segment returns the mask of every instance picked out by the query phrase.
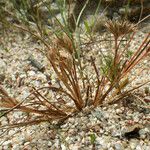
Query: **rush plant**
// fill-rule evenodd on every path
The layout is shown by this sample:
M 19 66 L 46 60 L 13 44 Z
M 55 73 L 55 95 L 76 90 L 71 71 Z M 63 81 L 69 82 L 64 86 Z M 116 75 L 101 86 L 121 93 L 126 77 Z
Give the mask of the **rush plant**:
M 41 41 L 45 47 L 45 55 L 50 65 L 53 70 L 56 77 L 59 82 L 59 87 L 51 84 L 49 86 L 37 89 L 33 88 L 33 90 L 27 98 L 23 100 L 19 100 L 10 96 L 9 95 L 4 88 L 0 84 L 0 105 L 4 110 L 1 117 L 12 111 L 20 111 L 35 115 L 35 117 L 31 117 L 21 122 L 8 125 L 13 127 L 20 126 L 36 124 L 45 121 L 49 122 L 58 121 L 62 121 L 66 119 L 76 113 L 83 110 L 86 106 L 96 107 L 110 103 L 115 101 L 120 100 L 127 96 L 132 92 L 146 83 L 140 85 L 131 89 L 125 89 L 126 86 L 132 82 L 129 79 L 130 73 L 133 68 L 142 60 L 146 58 L 150 53 L 150 33 L 144 38 L 138 49 L 133 50 L 131 57 L 126 57 L 127 55 L 128 49 L 132 41 L 136 31 L 135 26 L 126 21 L 120 22 L 116 21 L 110 21 L 106 23 L 106 29 L 112 34 L 114 38 L 114 42 L 111 48 L 112 51 L 105 54 L 99 49 L 101 53 L 101 66 L 97 65 L 95 60 L 92 55 L 89 60 L 85 63 L 83 63 L 84 55 L 83 57 L 78 53 L 80 46 L 77 42 L 73 34 L 65 31 L 67 30 L 62 30 L 61 34 L 55 34 L 50 40 L 53 42 L 49 42 L 43 35 L 42 32 L 35 32 L 24 26 L 13 23 L 13 27 L 29 33 Z M 53 99 L 49 99 L 43 95 L 41 91 L 47 89 L 53 93 L 55 93 Z M 86 70 L 87 66 L 91 68 L 92 72 L 96 77 L 91 78 Z M 126 42 L 125 46 L 122 46 L 122 41 L 128 34 L 128 42 Z M 41 31 L 41 27 L 37 29 Z M 31 99 L 31 96 L 34 97 L 34 99 Z M 60 26 L 63 28 L 63 25 Z M 59 97 L 55 95 L 59 95 Z

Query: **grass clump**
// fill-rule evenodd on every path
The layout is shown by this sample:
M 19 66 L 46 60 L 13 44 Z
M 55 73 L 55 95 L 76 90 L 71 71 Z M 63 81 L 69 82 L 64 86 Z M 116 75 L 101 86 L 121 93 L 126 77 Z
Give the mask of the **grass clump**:
M 127 57 L 128 51 L 129 46 L 132 41 L 136 31 L 135 26 L 126 21 L 119 22 L 117 21 L 108 21 L 106 24 L 106 29 L 112 34 L 114 38 L 114 42 L 111 48 L 111 53 L 109 52 L 105 54 L 99 49 L 101 53 L 101 67 L 97 66 L 95 59 L 91 56 L 89 61 L 86 62 L 84 66 L 83 62 L 84 56 L 80 57 L 84 54 L 80 49 L 80 45 L 74 35 L 75 34 L 66 29 L 67 26 L 60 23 L 60 28 L 63 29 L 58 31 L 47 30 L 50 31 L 45 34 L 45 26 L 41 26 L 39 27 L 37 22 L 35 23 L 37 26 L 36 30 L 32 31 L 27 24 L 23 25 L 23 23 L 18 24 L 14 23 L 13 27 L 29 33 L 41 41 L 45 47 L 45 51 L 43 52 L 47 58 L 56 76 L 60 83 L 60 86 L 58 87 L 52 84 L 46 87 L 41 88 L 37 89 L 33 88 L 33 92 L 24 100 L 18 100 L 14 98 L 9 96 L 5 89 L 0 85 L 0 107 L 7 108 L 1 116 L 1 117 L 12 111 L 20 111 L 35 114 L 34 120 L 32 117 L 27 120 L 29 121 L 23 121 L 20 123 L 10 124 L 9 126 L 19 126 L 36 124 L 45 121 L 61 121 L 66 119 L 76 113 L 83 110 L 86 106 L 97 107 L 106 104 L 112 103 L 116 101 L 120 100 L 127 96 L 133 91 L 145 84 L 140 85 L 131 89 L 125 89 L 126 86 L 131 83 L 129 76 L 132 69 L 143 59 L 147 57 L 150 53 L 150 49 L 149 45 L 150 41 L 150 34 L 149 32 L 140 45 L 138 49 L 135 49 L 130 57 Z M 44 89 L 48 89 L 57 95 L 59 95 L 59 99 L 63 100 L 63 104 L 59 102 L 57 96 L 54 97 L 54 101 L 47 99 L 47 97 L 43 96 L 41 92 Z M 96 76 L 96 78 L 91 78 L 86 71 L 87 66 L 91 68 L 92 74 Z M 124 40 L 128 34 L 128 40 L 124 46 L 122 46 L 123 38 Z M 34 95 L 34 99 L 30 101 L 30 97 Z M 70 102 L 74 103 L 70 106 Z M 94 138 L 94 137 L 91 137 L 91 141 Z

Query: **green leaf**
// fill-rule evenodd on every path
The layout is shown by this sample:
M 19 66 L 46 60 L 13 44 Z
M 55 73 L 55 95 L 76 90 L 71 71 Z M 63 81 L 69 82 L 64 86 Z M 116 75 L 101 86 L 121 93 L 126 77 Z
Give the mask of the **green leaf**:
M 90 139 L 92 144 L 94 144 L 94 143 L 96 139 L 96 137 L 94 133 L 92 134 L 90 134 Z
M 86 32 L 90 33 L 91 31 L 90 25 L 89 25 L 88 21 L 85 20 L 84 23 L 86 30 Z
M 132 58 L 131 57 L 133 54 L 134 53 L 130 50 L 129 49 L 126 53 L 126 57 L 128 58 Z

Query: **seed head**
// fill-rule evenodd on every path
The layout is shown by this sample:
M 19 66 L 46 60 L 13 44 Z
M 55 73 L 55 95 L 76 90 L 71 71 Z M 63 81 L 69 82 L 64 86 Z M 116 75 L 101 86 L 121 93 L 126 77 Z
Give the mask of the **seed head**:
M 135 29 L 136 29 L 134 25 L 127 21 L 118 21 L 114 20 L 116 21 L 109 20 L 105 25 L 108 31 L 112 33 L 113 34 L 115 38 L 119 38 L 119 37 L 135 31 Z

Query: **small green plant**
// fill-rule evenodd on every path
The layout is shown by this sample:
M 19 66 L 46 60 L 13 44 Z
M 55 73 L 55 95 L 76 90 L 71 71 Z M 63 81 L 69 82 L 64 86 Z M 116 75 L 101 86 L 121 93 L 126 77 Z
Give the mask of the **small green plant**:
M 126 53 L 126 57 L 128 58 L 132 58 L 130 57 L 134 54 L 133 53 L 131 50 L 127 50 Z
M 96 137 L 94 133 L 93 133 L 91 134 L 90 135 L 90 139 L 92 146 L 92 150 L 95 150 L 95 145 Z
M 96 137 L 94 133 L 92 134 L 90 134 L 90 138 L 91 144 L 94 144 L 96 139 Z

